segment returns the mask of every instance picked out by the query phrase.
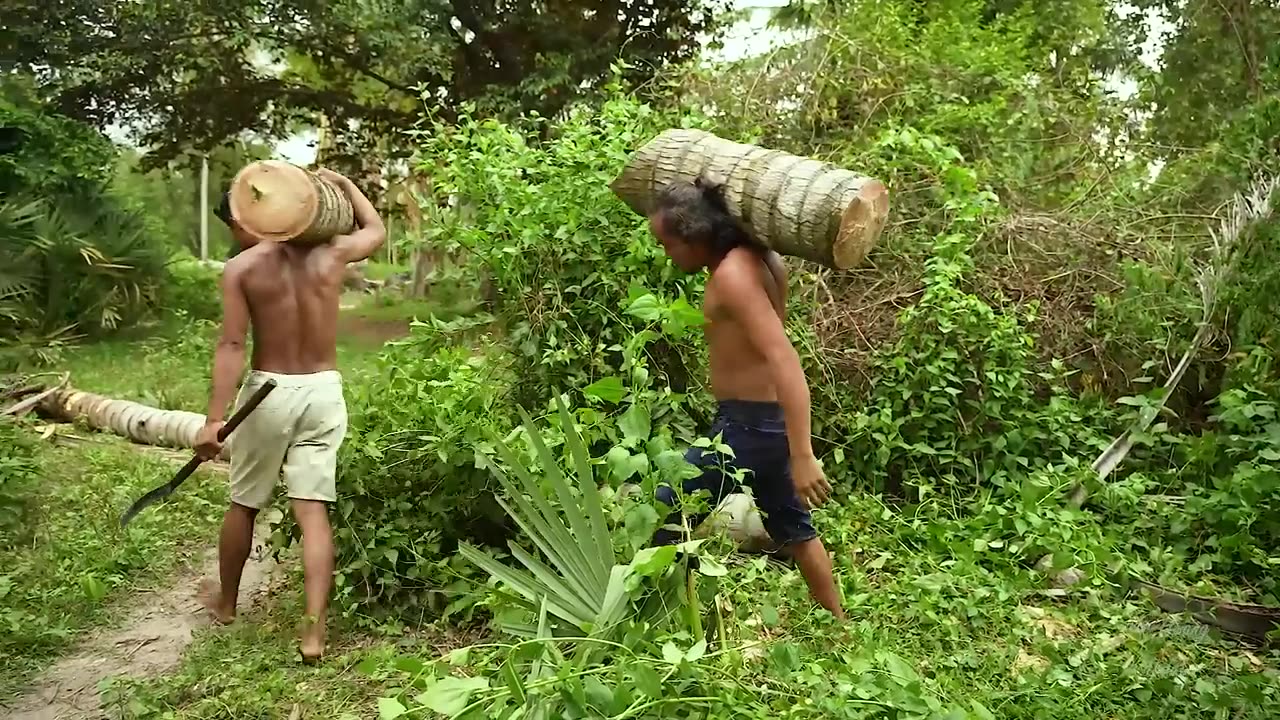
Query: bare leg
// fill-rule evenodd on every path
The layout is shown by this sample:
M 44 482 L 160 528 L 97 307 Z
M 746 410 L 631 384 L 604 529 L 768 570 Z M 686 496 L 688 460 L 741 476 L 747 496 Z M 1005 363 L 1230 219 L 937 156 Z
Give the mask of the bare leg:
M 235 620 L 238 594 L 243 569 L 251 550 L 254 521 L 259 510 L 233 503 L 225 513 L 220 535 L 219 555 L 220 584 L 216 586 L 208 582 L 203 583 L 200 594 L 202 602 L 214 620 L 222 624 L 228 624 Z
M 327 511 L 327 504 L 321 501 L 293 499 L 292 503 L 296 519 L 302 531 L 306 617 L 302 634 L 300 648 L 304 661 L 313 662 L 319 660 L 325 650 L 325 620 L 334 567 L 334 547 Z
M 807 583 L 813 598 L 839 619 L 845 619 L 845 614 L 840 605 L 840 600 L 834 580 L 831 562 L 826 550 L 820 539 L 815 538 L 806 542 L 794 544 L 791 549 L 791 554 Z

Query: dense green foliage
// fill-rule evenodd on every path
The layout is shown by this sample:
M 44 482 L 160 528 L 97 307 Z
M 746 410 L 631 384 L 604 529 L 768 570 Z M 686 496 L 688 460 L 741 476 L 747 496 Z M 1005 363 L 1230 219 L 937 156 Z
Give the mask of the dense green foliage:
M 714 68 L 668 68 L 636 95 L 624 61 L 548 78 L 542 65 L 517 79 L 462 88 L 423 112 L 401 92 L 358 142 L 397 144 L 385 129 L 419 113 L 413 170 L 429 181 L 422 246 L 452 258 L 450 281 L 483 295 L 485 314 L 423 318 L 383 350 L 374 369 L 349 374 L 350 431 L 340 458 L 337 599 L 357 627 L 396 633 L 425 622 L 494 621 L 484 642 L 446 654 L 419 649 L 373 652 L 361 668 L 383 686 L 380 717 L 769 718 L 1267 718 L 1280 699 L 1276 652 L 1248 649 L 1188 618 L 1160 614 L 1129 587 L 1134 579 L 1276 606 L 1280 539 L 1280 326 L 1275 220 L 1250 225 L 1224 261 L 1213 231 L 1220 209 L 1255 176 L 1278 173 L 1274 52 L 1262 39 L 1280 20 L 1267 2 L 1135 2 L 1175 18 L 1162 66 L 1139 61 L 1145 19 L 1097 0 L 1038 3 L 1015 0 L 794 2 L 781 17 L 805 39 L 768 55 Z M 606 188 L 631 151 L 663 129 L 681 124 L 833 161 L 887 182 L 893 217 L 865 267 L 844 274 L 793 262 L 789 325 L 812 386 L 816 446 L 837 489 L 835 503 L 816 513 L 851 620 L 841 627 L 811 605 L 798 572 L 765 559 L 736 556 L 719 533 L 677 548 L 646 548 L 661 512 L 651 501 L 655 487 L 689 472 L 681 453 L 708 419 L 700 277 L 677 273 L 645 226 Z M 447 46 L 390 22 L 422 7 L 365 10 L 339 2 L 272 41 L 282 53 L 324 28 L 370 29 L 347 46 L 292 53 L 283 81 L 246 76 L 243 53 L 260 30 L 190 41 L 218 43 L 225 72 L 181 77 L 165 91 L 188 100 L 207 83 L 253 83 L 261 93 L 196 136 L 245 126 L 273 96 L 291 108 L 365 117 L 384 87 L 421 79 Z M 182 685 L 195 671 L 142 692 L 128 713 L 140 717 L 254 713 L 263 698 L 300 698 L 278 672 L 254 685 L 265 658 L 254 656 L 194 692 Z M 1157 404 L 1164 383 L 1202 324 L 1208 329 L 1185 377 L 1124 461 L 1102 482 L 1090 464 L 1109 441 Z M 196 317 L 212 317 L 203 272 L 184 265 L 166 291 Z M 144 2 L 116 11 L 172 29 L 173 19 Z M 21 489 L 32 469 L 21 442 L 5 469 Z M 589 79 L 578 101 L 549 98 L 569 80 Z M 186 127 L 192 107 L 177 105 L 155 128 Z M 107 88 L 167 54 L 92 80 Z M 179 351 L 208 355 L 206 325 Z M 272 539 L 281 550 L 298 536 L 287 520 Z M 1137 85 L 1131 98 L 1112 91 L 1117 77 Z M 195 18 L 216 25 L 234 5 Z
M 0 123 L 12 143 L 0 157 L 0 352 L 0 367 L 35 359 L 51 360 L 60 346 L 77 336 L 101 334 L 134 323 L 153 308 L 165 276 L 166 244 L 146 214 L 109 188 L 116 168 L 116 149 L 107 138 L 94 129 L 48 110 L 23 87 L 20 78 L 6 77 L 4 97 L 0 97 Z
M 173 469 L 163 458 L 144 455 L 117 441 L 61 448 L 41 448 L 15 435 L 12 423 L 0 423 L 0 613 L 0 699 L 4 699 L 52 657 L 74 644 L 86 629 L 103 623 L 119 611 L 112 606 L 134 586 L 162 578 L 183 560 L 183 552 L 213 530 L 226 496 L 224 485 L 197 477 L 169 513 L 143 516 L 123 530 L 119 525 L 119 510 Z M 6 524 L 5 492 L 15 485 L 24 485 L 26 504 L 19 525 Z
M 687 0 L 615 3 L 606 9 L 589 3 L 517 3 L 500 6 L 469 0 L 365 3 L 350 1 L 285 5 L 254 0 L 184 6 L 154 1 L 120 4 L 83 0 L 50 8 L 39 2 L 19 2 L 6 9 L 5 35 L 13 40 L 13 61 L 23 68 L 57 67 L 44 84 L 65 111 L 100 126 L 123 119 L 137 124 L 147 145 L 157 148 L 150 161 L 167 161 L 188 147 L 206 151 L 246 130 L 279 137 L 295 129 L 298 121 L 325 117 L 334 136 L 327 160 L 352 173 L 373 168 L 378 160 L 405 147 L 398 133 L 415 122 L 424 102 L 432 113 L 451 116 L 467 102 L 477 103 L 486 115 L 514 116 L 532 110 L 549 117 L 608 78 L 609 64 L 621 55 L 637 63 L 633 80 L 640 82 L 668 63 L 688 60 L 697 49 L 698 34 L 712 30 L 718 4 Z

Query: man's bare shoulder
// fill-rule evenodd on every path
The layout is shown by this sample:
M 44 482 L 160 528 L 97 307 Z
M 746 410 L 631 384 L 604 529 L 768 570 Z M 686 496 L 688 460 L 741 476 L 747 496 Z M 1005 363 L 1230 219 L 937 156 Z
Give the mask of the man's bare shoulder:
M 734 295 L 739 295 L 743 293 L 756 293 L 765 291 L 760 282 L 760 256 L 750 248 L 739 247 L 729 251 L 710 276 L 709 285 L 714 283 L 719 290 Z
M 224 268 L 224 273 L 242 274 L 259 264 L 275 251 L 274 244 L 260 243 L 239 253 L 225 263 Z

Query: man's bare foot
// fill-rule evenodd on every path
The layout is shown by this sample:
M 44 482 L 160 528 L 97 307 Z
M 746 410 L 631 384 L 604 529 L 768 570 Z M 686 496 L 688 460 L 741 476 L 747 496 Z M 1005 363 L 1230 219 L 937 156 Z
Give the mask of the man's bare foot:
M 235 621 L 236 614 L 234 606 L 228 608 L 224 605 L 219 584 L 209 578 L 205 578 L 200 583 L 198 594 L 199 600 L 214 621 L 222 625 L 228 625 Z
M 300 652 L 303 662 L 309 664 L 316 664 L 322 659 L 325 649 L 326 632 L 324 619 L 304 618 L 300 644 Z

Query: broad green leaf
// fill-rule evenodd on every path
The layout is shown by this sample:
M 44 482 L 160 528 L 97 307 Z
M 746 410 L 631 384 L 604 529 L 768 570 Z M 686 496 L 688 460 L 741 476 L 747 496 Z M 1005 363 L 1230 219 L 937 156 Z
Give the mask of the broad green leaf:
M 647 293 L 634 299 L 626 310 L 627 314 L 638 318 L 647 322 L 654 322 L 660 320 L 663 314 L 663 309 L 659 300 L 652 294 Z
M 638 663 L 628 668 L 637 690 L 649 699 L 660 699 L 664 696 L 662 680 L 658 673 L 647 664 Z M 678 654 L 679 650 L 673 644 L 669 644 Z M 677 658 L 674 662 L 679 662 Z
M 621 446 L 614 446 L 606 455 L 606 462 L 614 479 L 620 482 L 626 481 L 637 474 L 643 474 L 648 466 L 648 456 L 642 453 L 632 454 L 625 448 Z
M 777 609 L 767 602 L 761 608 L 761 618 L 764 624 L 768 627 L 774 627 L 778 625 L 780 618 Z
M 672 302 L 668 308 L 672 320 L 686 327 L 700 327 L 705 324 L 705 317 L 703 312 L 699 309 L 691 305 L 688 301 L 683 298 L 678 298 Z
M 685 659 L 691 663 L 699 661 L 705 656 L 707 648 L 707 643 L 705 639 L 699 639 L 685 654 Z
M 725 576 L 728 572 L 726 567 L 716 559 L 708 556 L 700 556 L 698 562 L 699 563 L 698 572 L 703 575 L 710 577 L 718 577 Z
M 600 681 L 599 677 L 591 676 L 584 680 L 584 688 L 587 704 L 602 714 L 609 715 L 614 715 L 614 693 Z
M 641 443 L 648 439 L 651 431 L 651 421 L 649 411 L 643 406 L 639 404 L 632 404 L 619 420 L 618 426 L 626 440 L 632 443 Z
M 675 665 L 680 663 L 684 658 L 684 654 L 674 642 L 669 641 L 662 647 L 662 654 L 663 658 L 668 664 Z
M 402 657 L 396 658 L 393 662 L 394 667 L 400 671 L 412 675 L 416 675 L 421 673 L 426 669 L 426 665 L 420 659 L 412 657 Z
M 636 554 L 632 561 L 631 566 L 636 574 L 645 577 L 650 577 L 660 573 L 670 566 L 675 559 L 677 547 L 673 545 L 644 548 Z
M 585 395 L 608 403 L 620 403 L 625 395 L 625 391 L 621 378 L 615 376 L 611 376 L 592 383 L 582 390 Z
M 489 688 L 489 679 L 482 677 L 463 677 L 447 676 L 428 687 L 426 691 L 416 697 L 415 701 L 446 717 L 455 717 L 467 707 L 473 694 Z
M 383 697 L 378 699 L 377 703 L 380 720 L 392 720 L 401 716 L 408 712 L 406 707 L 396 698 Z

